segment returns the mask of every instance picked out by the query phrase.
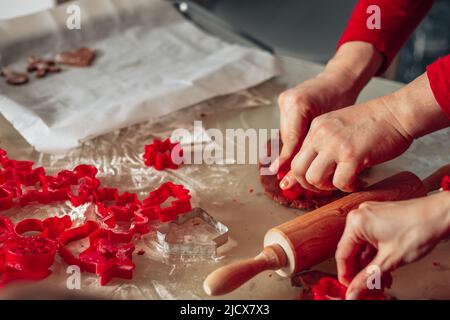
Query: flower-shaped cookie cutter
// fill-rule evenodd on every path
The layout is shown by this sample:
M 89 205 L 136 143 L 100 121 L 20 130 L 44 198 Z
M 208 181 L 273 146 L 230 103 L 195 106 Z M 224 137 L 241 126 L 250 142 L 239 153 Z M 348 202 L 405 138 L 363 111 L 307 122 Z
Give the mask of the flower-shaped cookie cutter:
M 50 217 L 43 220 L 35 219 L 33 218 L 25 219 L 17 223 L 15 227 L 15 231 L 17 235 L 21 236 L 28 232 L 39 232 L 38 236 L 47 238 L 51 239 L 55 239 L 59 237 L 64 231 L 72 226 L 72 221 L 69 215 L 65 215 L 61 217 Z
M 70 201 L 73 205 L 77 207 L 85 203 L 89 202 L 93 200 L 93 193 L 99 188 L 101 183 L 96 177 L 97 171 L 98 171 L 96 167 L 89 165 L 79 165 L 73 169 L 73 171 L 77 177 L 78 189 L 75 194 L 71 188 L 68 192 L 68 197 Z
M 172 169 L 177 169 L 181 163 L 175 163 L 179 161 L 174 161 L 174 154 L 182 160 L 183 155 L 183 151 L 179 142 L 172 143 L 168 137 L 167 139 L 163 141 L 158 139 L 154 139 L 151 144 L 145 146 L 144 156 L 144 161 L 146 166 L 153 166 L 157 170 L 163 170 L 167 168 Z
M 196 207 L 191 211 L 183 215 L 179 215 L 175 221 L 163 224 L 157 229 L 157 241 L 161 249 L 164 253 L 176 255 L 208 256 L 217 256 L 217 249 L 228 241 L 228 237 L 229 231 L 228 227 L 210 215 L 204 210 L 202 208 Z M 214 229 L 214 233 L 217 235 L 206 242 L 200 244 L 195 242 L 179 243 L 170 239 L 169 235 L 172 228 L 171 224 L 176 224 L 180 226 L 191 220 L 193 221 L 197 218 L 203 220 L 206 224 Z

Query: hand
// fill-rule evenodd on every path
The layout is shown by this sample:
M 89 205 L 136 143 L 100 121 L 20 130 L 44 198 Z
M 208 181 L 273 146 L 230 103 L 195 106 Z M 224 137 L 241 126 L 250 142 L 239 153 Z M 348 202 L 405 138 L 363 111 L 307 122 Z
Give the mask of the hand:
M 316 116 L 353 104 L 361 90 L 381 65 L 382 57 L 371 44 L 359 42 L 350 42 L 341 46 L 336 55 L 327 65 L 324 71 L 314 78 L 284 92 L 279 96 L 280 120 L 280 131 L 283 144 L 279 159 L 271 165 L 271 171 L 275 173 L 285 163 L 299 150 L 311 122 Z
M 432 250 L 438 242 L 450 234 L 450 192 L 441 192 L 440 193 L 425 197 L 406 201 L 388 202 L 368 202 L 361 204 L 359 208 L 350 212 L 347 217 L 345 229 L 337 248 L 336 257 L 339 281 L 348 287 L 347 294 L 347 299 L 356 299 L 369 289 L 367 283 L 368 277 L 371 276 L 369 266 L 377 266 L 380 271 L 381 279 L 385 278 L 390 272 L 399 267 L 419 259 Z
M 366 168 L 394 158 L 402 153 L 409 147 L 413 140 L 403 128 L 386 106 L 385 100 L 381 98 L 364 104 L 348 107 L 341 110 L 331 112 L 318 117 L 312 122 L 311 127 L 300 151 L 291 162 L 291 170 L 285 178 L 289 184 L 286 188 L 290 187 L 297 182 L 307 189 L 313 190 L 330 190 L 337 188 L 344 191 L 353 191 L 357 186 L 357 174 Z
M 443 114 L 432 93 L 426 75 L 423 75 L 399 91 L 390 95 L 375 99 L 363 104 L 351 106 L 340 110 L 330 112 L 315 118 L 312 122 L 308 133 L 300 150 L 291 163 L 291 169 L 280 183 L 281 189 L 289 189 L 299 182 L 302 187 L 313 191 L 339 189 L 343 191 L 350 192 L 358 188 L 359 182 L 356 177 L 363 169 L 392 159 L 403 153 L 410 145 L 415 138 L 450 125 L 450 120 Z

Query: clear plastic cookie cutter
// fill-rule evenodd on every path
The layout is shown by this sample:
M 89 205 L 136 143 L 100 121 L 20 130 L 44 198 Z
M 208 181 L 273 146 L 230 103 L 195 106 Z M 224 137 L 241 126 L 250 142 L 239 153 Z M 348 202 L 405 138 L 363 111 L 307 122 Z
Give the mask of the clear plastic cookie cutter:
M 157 230 L 157 241 L 160 248 L 164 253 L 172 255 L 207 256 L 215 257 L 217 254 L 217 249 L 228 241 L 228 227 L 214 218 L 202 209 L 197 207 L 191 211 L 182 215 L 178 215 L 176 220 L 162 224 Z

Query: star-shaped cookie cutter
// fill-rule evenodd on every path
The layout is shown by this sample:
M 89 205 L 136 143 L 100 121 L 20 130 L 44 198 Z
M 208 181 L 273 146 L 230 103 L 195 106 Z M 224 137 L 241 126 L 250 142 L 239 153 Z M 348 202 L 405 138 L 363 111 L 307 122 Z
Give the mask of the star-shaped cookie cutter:
M 157 230 L 157 241 L 162 251 L 168 254 L 180 255 L 205 256 L 217 256 L 217 249 L 228 241 L 228 237 L 229 231 L 228 227 L 210 215 L 204 210 L 196 206 L 193 210 L 182 215 L 177 216 L 176 220 L 162 224 Z M 171 230 L 171 224 L 176 224 L 180 226 L 190 220 L 194 219 L 198 218 L 202 220 L 208 225 L 212 227 L 218 235 L 211 240 L 211 243 L 206 244 L 192 243 L 181 243 L 173 242 L 168 239 L 168 236 Z

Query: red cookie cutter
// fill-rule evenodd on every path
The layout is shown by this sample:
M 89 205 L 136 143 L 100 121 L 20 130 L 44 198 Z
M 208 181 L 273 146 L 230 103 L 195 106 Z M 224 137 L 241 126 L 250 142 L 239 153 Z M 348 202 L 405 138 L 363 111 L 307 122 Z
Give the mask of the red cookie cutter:
M 347 288 L 335 279 L 330 277 L 325 277 L 321 279 L 320 278 L 319 282 L 312 287 L 313 297 L 314 300 L 345 300 L 345 297 Z
M 45 278 L 51 274 L 50 268 L 53 264 L 55 255 L 57 251 L 57 245 L 55 241 L 41 237 L 15 237 L 6 241 L 2 249 L 2 255 L 3 257 L 0 280 L 0 286 L 15 280 L 40 280 Z
M 73 171 L 67 170 L 61 170 L 63 171 L 58 172 L 56 176 L 48 176 L 46 177 L 49 189 L 52 190 L 56 190 L 68 188 L 74 185 L 78 184 L 78 180 L 77 176 Z
M 0 187 L 0 211 L 8 210 L 9 209 L 13 206 L 14 203 L 13 198 L 14 200 L 14 195 L 12 191 L 6 188 L 2 187 Z
M 70 188 L 68 194 L 69 199 L 74 206 L 79 206 L 85 203 L 89 202 L 93 200 L 93 194 L 100 186 L 100 181 L 95 177 L 98 171 L 96 167 L 89 165 L 80 165 L 75 167 L 73 171 L 77 177 L 79 186 L 77 191 L 75 194 Z
M 0 216 L 0 250 L 2 247 L 4 242 L 5 242 L 12 237 L 16 236 L 15 235 L 14 225 L 10 219 L 6 217 L 2 216 Z
M 59 244 L 58 252 L 61 257 L 67 264 L 72 265 L 78 265 L 82 270 L 82 264 L 79 258 L 74 255 L 66 246 L 71 243 L 75 241 L 81 240 L 89 237 L 97 231 L 99 230 L 99 226 L 97 222 L 88 219 L 85 223 L 78 227 L 72 228 L 65 231 L 59 235 L 58 240 Z
M 7 169 L 7 170 L 1 173 L 0 174 L 0 188 L 9 193 L 12 195 L 13 199 L 15 199 L 21 196 L 22 194 L 22 187 L 20 183 L 12 178 L 12 171 L 11 169 Z
M 53 201 L 52 197 L 48 190 L 47 180 L 43 168 L 38 168 L 29 172 L 27 181 L 17 179 L 23 186 L 32 186 L 36 189 L 29 190 L 24 192 L 19 196 L 19 203 L 22 207 L 28 205 L 29 203 L 36 202 L 43 204 L 47 204 Z M 22 183 L 27 182 L 27 184 Z
M 76 264 L 85 271 L 94 272 L 100 277 L 101 284 L 105 285 L 114 277 L 130 279 L 135 266 L 132 261 L 134 246 L 131 242 L 135 234 L 143 234 L 149 232 L 148 219 L 159 219 L 163 222 L 176 219 L 178 215 L 192 210 L 189 191 L 181 185 L 166 183 L 149 194 L 143 205 L 135 194 L 127 192 L 119 194 L 117 189 L 107 188 L 100 188 L 100 181 L 96 178 L 97 169 L 90 165 L 80 165 L 71 170 L 62 170 L 54 176 L 46 176 L 44 167 L 33 168 L 34 163 L 29 161 L 19 161 L 8 159 L 6 152 L 0 148 L 0 210 L 7 210 L 16 203 L 25 206 L 32 202 L 37 202 L 45 204 L 55 201 L 70 200 L 75 207 L 94 200 L 97 207 L 97 213 L 100 217 L 102 229 L 96 221 L 87 221 L 79 227 L 71 228 L 72 222 L 69 216 L 47 218 L 43 220 L 33 219 L 26 219 L 18 223 L 15 228 L 11 221 L 5 217 L 0 217 L 0 285 L 18 279 L 40 280 L 52 273 L 49 269 L 53 263 L 55 252 L 59 252 L 62 259 L 69 264 Z M 178 148 L 178 155 L 183 155 L 179 143 L 172 143 L 168 139 L 164 141 L 157 140 L 146 149 L 147 164 L 159 169 L 179 167 L 172 162 L 171 154 Z M 77 257 L 67 247 L 68 243 L 88 237 L 90 246 Z M 175 198 L 167 208 L 163 204 L 171 197 Z M 26 232 L 37 231 L 37 235 L 25 237 Z
M 449 191 L 450 189 L 450 176 L 444 176 L 441 181 L 441 186 L 444 191 Z
M 57 249 L 57 245 L 56 242 L 47 238 L 39 237 L 18 237 L 8 240 L 4 245 L 4 250 L 6 265 L 16 270 L 29 272 L 40 271 L 46 271 L 52 266 Z
M 14 203 L 13 199 L 18 198 L 21 205 L 25 205 L 33 201 L 39 201 L 43 203 L 48 203 L 49 199 L 46 192 L 46 187 L 45 170 L 41 167 L 32 170 L 33 163 L 28 161 L 5 160 L 5 157 L 2 164 L 5 169 L 0 172 L 0 183 L 3 191 L 1 195 L 5 196 L 5 192 L 11 196 L 2 199 L 0 207 L 3 210 L 10 208 Z M 27 187 L 36 186 L 37 184 L 41 184 L 42 192 L 35 190 L 30 190 L 23 194 L 22 187 Z
M 150 193 L 148 197 L 143 200 L 143 205 L 140 212 L 151 220 L 159 219 L 162 222 L 172 221 L 176 219 L 177 215 L 191 211 L 192 207 L 190 201 L 191 197 L 188 190 L 183 187 L 183 185 L 177 185 L 171 182 L 166 182 L 158 188 Z M 160 206 L 170 197 L 176 198 L 171 202 L 170 206 L 164 207 Z
M 108 216 L 101 221 L 102 228 L 98 230 L 100 237 L 108 239 L 112 243 L 127 243 L 132 241 L 133 237 L 137 234 L 143 235 L 149 232 L 149 227 L 148 225 L 149 219 L 145 216 L 137 212 L 133 212 L 131 218 L 121 220 L 114 215 Z M 129 222 L 129 226 L 128 226 L 123 230 L 119 227 L 117 222 Z
M 97 172 L 97 168 L 93 166 L 83 164 L 76 167 L 71 171 L 65 170 L 58 173 L 56 177 L 46 176 L 44 167 L 40 167 L 33 169 L 33 162 L 29 161 L 20 161 L 8 159 L 6 152 L 2 150 L 0 156 L 0 163 L 3 168 L 0 172 L 0 210 L 7 210 L 13 205 L 16 198 L 21 206 L 25 206 L 33 202 L 37 202 L 43 204 L 47 204 L 51 202 L 62 201 L 69 199 L 75 207 L 87 202 L 92 201 L 92 194 L 100 185 L 99 180 L 95 178 Z M 78 185 L 78 189 L 72 190 L 75 185 Z M 34 190 L 29 188 L 34 186 Z
M 123 243 L 130 242 L 135 234 L 144 234 L 149 232 L 148 224 L 149 219 L 137 212 L 137 211 L 141 204 L 136 194 L 126 192 L 120 195 L 119 194 L 117 189 L 113 188 L 103 188 L 98 190 L 93 194 L 96 201 L 97 214 L 101 217 L 101 221 L 103 237 L 107 238 L 114 243 Z M 125 230 L 118 228 L 118 222 L 127 222 L 131 224 Z M 113 204 L 108 206 L 106 202 L 110 202 Z
M 34 231 L 39 233 L 38 237 L 43 237 L 51 239 L 56 239 L 67 229 L 72 226 L 72 221 L 69 215 L 65 215 L 61 217 L 50 217 L 43 220 L 33 219 L 27 219 L 23 220 L 16 224 L 15 231 L 18 236 L 23 235 L 28 232 Z
M 176 169 L 180 166 L 173 161 L 173 156 L 176 155 L 182 159 L 183 151 L 179 142 L 172 143 L 168 137 L 167 139 L 163 141 L 158 139 L 154 139 L 151 144 L 145 146 L 144 161 L 146 166 L 153 166 L 157 170 L 163 170 L 167 168 L 172 169 Z
M 35 163 L 31 161 L 26 161 L 12 160 L 6 157 L 2 157 L 1 159 L 1 163 L 4 169 L 8 169 L 9 168 L 14 169 L 19 171 L 23 171 L 27 172 L 32 171 L 32 167 Z
M 132 253 L 135 249 L 135 246 L 131 243 L 120 245 L 115 245 L 106 239 L 101 238 L 80 254 L 80 260 L 84 270 L 98 275 L 100 279 L 100 284 L 103 286 L 107 284 L 112 278 L 117 277 L 127 279 L 132 279 L 133 271 L 136 267 L 132 261 Z
M 332 190 L 323 190 L 319 192 L 315 192 L 305 189 L 299 184 L 295 184 L 294 186 L 288 189 L 282 190 L 283 196 L 289 200 L 293 201 L 301 197 L 310 199 L 311 198 L 330 196 L 333 192 Z M 288 161 L 280 168 L 277 174 L 278 181 L 281 181 L 288 172 L 290 167 L 290 162 Z
M 139 208 L 141 204 L 136 194 L 127 192 L 119 195 L 118 189 L 114 188 L 102 188 L 97 190 L 93 194 L 94 200 L 96 204 L 97 208 L 97 212 L 100 216 L 100 217 L 104 218 L 112 214 L 116 215 L 120 219 L 130 220 L 131 214 Z
M 319 282 L 312 287 L 313 297 L 314 300 L 345 300 L 346 295 L 347 287 L 343 285 L 337 280 L 331 277 L 325 277 L 321 279 L 320 278 Z M 360 298 L 362 300 L 386 300 L 386 297 L 381 290 L 372 290 L 364 293 Z

